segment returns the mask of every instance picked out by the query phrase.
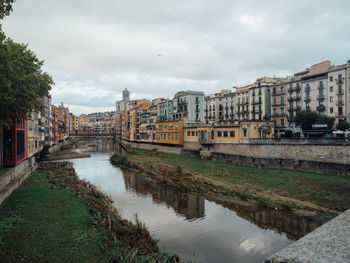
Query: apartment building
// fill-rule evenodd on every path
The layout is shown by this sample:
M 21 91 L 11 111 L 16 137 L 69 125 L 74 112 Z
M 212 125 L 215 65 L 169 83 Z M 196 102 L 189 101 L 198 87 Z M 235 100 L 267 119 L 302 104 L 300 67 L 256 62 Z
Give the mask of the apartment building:
M 157 143 L 163 144 L 178 145 L 183 145 L 183 137 L 184 125 L 183 121 L 169 121 L 167 122 L 160 122 L 156 123 L 155 128 L 155 133 L 154 142 Z
M 27 121 L 27 148 L 26 146 L 27 153 L 27 157 L 29 158 L 35 155 L 35 147 L 34 130 L 34 111 L 32 111 L 31 116 Z
M 272 84 L 276 83 L 276 79 L 267 77 L 261 77 L 256 80 L 254 84 L 250 86 L 249 91 L 249 106 L 250 104 L 249 120 L 269 120 L 271 116 L 271 94 Z
M 223 121 L 224 119 L 224 107 L 223 105 L 224 101 L 224 97 L 222 93 L 217 93 L 215 94 L 206 96 L 204 99 L 205 117 L 205 122 L 208 123 L 216 122 L 218 123 Z
M 236 101 L 235 112 L 236 120 L 240 121 L 243 120 L 249 120 L 249 92 L 251 85 L 246 85 L 248 86 L 240 87 L 236 87 Z
M 350 98 L 349 94 L 350 90 L 347 88 L 349 80 L 347 73 L 349 67 L 350 62 L 349 60 L 348 64 L 337 66 L 331 67 L 328 71 L 328 87 L 327 91 L 328 95 L 328 100 L 325 102 L 326 106 L 326 113 L 328 116 L 332 116 L 336 118 L 337 122 L 341 119 L 342 120 L 346 119 L 349 115 L 349 98 Z
M 235 119 L 235 112 L 236 96 L 235 92 L 234 92 L 231 90 L 222 90 L 221 93 L 223 96 L 224 117 L 223 122 L 226 123 L 233 123 Z
M 173 120 L 177 121 L 179 120 L 183 120 L 185 124 L 190 123 L 204 123 L 204 93 L 196 91 L 180 91 L 175 94 L 173 101 Z
M 157 111 L 158 121 L 160 122 L 169 121 L 173 121 L 173 115 L 174 111 L 173 100 L 172 100 L 167 99 L 162 102 L 159 103 L 157 107 Z

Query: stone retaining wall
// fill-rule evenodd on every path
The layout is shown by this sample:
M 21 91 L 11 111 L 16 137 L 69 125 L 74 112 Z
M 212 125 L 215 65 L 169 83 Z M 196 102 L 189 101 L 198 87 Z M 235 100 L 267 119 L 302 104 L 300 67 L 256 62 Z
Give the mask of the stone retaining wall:
M 199 155 L 203 158 L 210 158 L 230 161 L 242 165 L 247 165 L 255 167 L 276 168 L 283 168 L 298 169 L 343 174 L 350 174 L 350 146 L 330 145 L 310 145 L 272 144 L 224 144 L 204 145 L 194 142 L 185 142 L 184 147 L 184 151 L 189 154 Z
M 16 166 L 12 168 L 5 168 L 2 173 L 0 177 L 0 205 L 13 191 L 17 189 L 26 178 L 29 177 L 32 172 L 36 169 L 35 159 L 34 155 L 33 157 L 27 159 Z
M 130 142 L 123 140 L 118 141 L 126 148 L 137 149 L 151 151 L 156 151 L 164 153 L 178 154 L 182 154 L 183 152 L 183 147 L 179 146 L 172 146 L 160 145 L 148 143 L 140 143 Z

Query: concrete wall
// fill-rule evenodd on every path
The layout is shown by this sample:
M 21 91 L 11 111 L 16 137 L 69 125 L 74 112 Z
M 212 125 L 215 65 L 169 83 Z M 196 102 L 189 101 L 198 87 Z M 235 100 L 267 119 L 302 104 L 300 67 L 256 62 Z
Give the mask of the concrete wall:
M 19 164 L 15 167 L 11 168 L 6 168 L 1 170 L 0 181 L 0 204 L 15 190 L 17 189 L 26 178 L 30 176 L 30 175 L 36 168 L 35 162 L 35 158 L 34 156 L 32 157 L 27 159 Z

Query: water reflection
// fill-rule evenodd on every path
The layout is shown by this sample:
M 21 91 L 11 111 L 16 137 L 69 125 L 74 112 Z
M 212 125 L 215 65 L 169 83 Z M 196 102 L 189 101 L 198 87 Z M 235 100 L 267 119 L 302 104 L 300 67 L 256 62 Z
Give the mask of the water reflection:
M 128 191 L 132 190 L 142 195 L 146 196 L 151 194 L 154 202 L 158 204 L 162 202 L 166 204 L 169 208 L 170 205 L 175 211 L 177 213 L 184 216 L 187 220 L 191 220 L 201 218 L 205 216 L 204 198 L 198 195 L 181 192 L 177 190 L 150 181 L 141 176 L 140 176 L 133 172 L 127 171 L 123 171 L 123 175 L 126 189 Z

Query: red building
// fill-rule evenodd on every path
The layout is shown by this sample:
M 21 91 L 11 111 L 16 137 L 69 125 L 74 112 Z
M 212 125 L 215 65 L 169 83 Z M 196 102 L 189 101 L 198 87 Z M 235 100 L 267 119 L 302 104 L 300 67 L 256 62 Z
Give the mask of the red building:
M 16 166 L 27 158 L 27 153 L 26 149 L 27 141 L 27 136 L 26 121 L 22 120 L 14 123 L 11 129 L 4 128 L 3 133 L 3 147 L 4 151 L 3 164 L 5 166 Z

